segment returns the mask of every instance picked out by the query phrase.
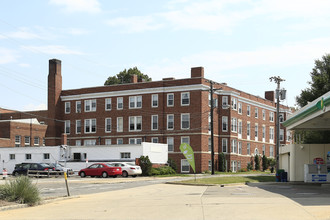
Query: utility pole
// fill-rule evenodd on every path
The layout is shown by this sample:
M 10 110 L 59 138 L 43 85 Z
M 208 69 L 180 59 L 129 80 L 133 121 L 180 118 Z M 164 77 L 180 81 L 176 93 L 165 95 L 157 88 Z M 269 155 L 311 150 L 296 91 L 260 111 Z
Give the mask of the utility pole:
M 211 81 L 206 81 L 210 83 L 210 117 L 211 118 L 210 120 L 211 138 L 211 174 L 214 175 L 214 136 L 213 119 L 214 116 L 213 116 L 215 105 L 214 107 L 214 102 L 213 97 L 214 91 L 221 90 L 223 89 L 214 89 L 213 86 L 214 82 L 210 80 Z
M 277 85 L 276 94 L 277 103 L 276 106 L 277 107 L 276 112 L 276 170 L 280 169 L 279 168 L 279 156 L 280 138 L 280 119 L 279 115 L 280 103 L 280 96 L 282 97 L 281 93 L 285 94 L 285 90 L 284 89 L 280 90 L 280 83 L 285 80 L 283 79 L 279 76 L 275 76 L 273 77 L 269 77 L 270 81 L 274 81 Z M 284 99 L 283 97 L 282 101 Z

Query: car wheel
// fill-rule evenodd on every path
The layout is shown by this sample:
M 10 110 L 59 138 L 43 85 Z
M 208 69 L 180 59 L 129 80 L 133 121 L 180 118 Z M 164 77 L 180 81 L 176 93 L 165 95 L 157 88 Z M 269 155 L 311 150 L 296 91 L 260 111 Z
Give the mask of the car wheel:
M 132 175 L 133 178 L 137 177 L 137 175 Z
M 107 178 L 108 177 L 108 173 L 107 172 L 103 172 L 102 175 L 103 178 Z
M 128 175 L 127 171 L 123 171 L 122 174 L 123 177 L 128 177 Z
M 85 172 L 81 172 L 80 175 L 81 178 L 87 177 L 86 176 Z

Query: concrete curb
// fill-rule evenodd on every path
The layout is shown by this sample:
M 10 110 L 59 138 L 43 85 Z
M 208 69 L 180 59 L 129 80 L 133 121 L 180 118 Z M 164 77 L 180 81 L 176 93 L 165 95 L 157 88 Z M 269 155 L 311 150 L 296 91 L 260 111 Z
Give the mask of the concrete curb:
M 42 200 L 36 205 L 35 206 L 46 204 L 53 202 L 65 200 L 70 199 L 76 198 L 80 198 L 80 196 L 72 196 L 68 197 L 66 196 L 64 197 L 48 198 Z M 16 209 L 23 208 L 32 207 L 34 207 L 27 204 L 14 204 L 16 205 L 11 205 L 0 207 L 0 211 L 4 211 Z

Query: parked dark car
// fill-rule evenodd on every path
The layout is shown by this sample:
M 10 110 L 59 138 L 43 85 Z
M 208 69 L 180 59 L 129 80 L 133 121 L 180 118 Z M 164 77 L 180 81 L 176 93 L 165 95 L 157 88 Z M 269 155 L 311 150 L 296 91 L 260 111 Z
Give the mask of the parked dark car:
M 12 173 L 13 176 L 22 175 L 27 175 L 28 171 L 29 170 L 46 171 L 51 170 L 55 170 L 55 169 L 50 167 L 48 164 L 42 163 L 22 163 L 20 164 L 16 164 L 15 167 L 14 171 Z
M 97 164 L 92 164 L 92 165 L 86 168 L 79 171 L 78 175 L 83 178 L 87 176 L 95 177 L 95 176 L 100 177 L 107 178 L 105 177 L 111 176 L 115 178 L 116 177 L 119 175 L 122 175 L 122 171 L 121 167 L 114 167 L 113 165 L 105 163 L 95 163 Z

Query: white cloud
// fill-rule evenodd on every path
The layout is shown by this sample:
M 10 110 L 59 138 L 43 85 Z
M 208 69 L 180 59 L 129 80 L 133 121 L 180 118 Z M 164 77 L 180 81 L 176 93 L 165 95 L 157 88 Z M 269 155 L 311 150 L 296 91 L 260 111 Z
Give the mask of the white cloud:
M 0 64 L 5 64 L 9 63 L 14 62 L 17 60 L 18 56 L 15 51 L 3 48 L 0 48 Z
M 39 105 L 31 104 L 26 104 L 28 105 L 23 106 L 23 111 L 28 111 L 43 110 L 47 110 L 47 105 L 45 104 L 37 104 Z
M 106 21 L 106 22 L 109 26 L 122 28 L 125 32 L 133 33 L 136 32 L 141 32 L 150 30 L 154 30 L 158 29 L 162 27 L 162 24 L 157 24 L 154 16 L 134 16 L 132 17 L 120 17 Z
M 27 68 L 31 67 L 31 65 L 27 63 L 19 63 L 21 64 L 17 64 L 22 67 Z
M 52 4 L 62 6 L 64 7 L 64 11 L 69 13 L 76 12 L 80 12 L 97 13 L 101 12 L 100 4 L 98 0 L 49 0 L 50 4 Z
M 55 55 L 65 54 L 76 55 L 83 55 L 83 53 L 82 52 L 69 49 L 64 46 L 58 45 L 50 45 L 46 46 L 22 46 L 23 49 L 38 53 L 41 53 Z

